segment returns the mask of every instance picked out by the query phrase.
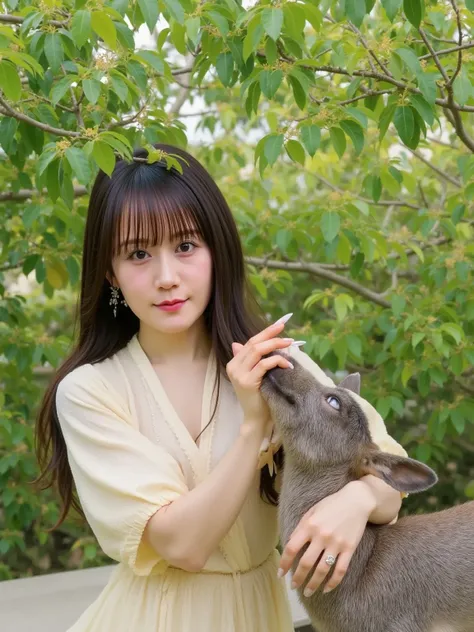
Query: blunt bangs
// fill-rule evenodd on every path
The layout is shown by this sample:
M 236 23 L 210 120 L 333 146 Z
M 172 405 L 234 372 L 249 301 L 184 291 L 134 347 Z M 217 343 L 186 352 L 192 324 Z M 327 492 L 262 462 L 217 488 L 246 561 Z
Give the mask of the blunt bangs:
M 109 225 L 106 229 L 106 233 L 114 235 L 111 254 L 112 259 L 126 250 L 138 249 L 145 244 L 149 247 L 162 244 L 165 238 L 188 238 L 196 235 L 205 240 L 201 217 L 202 213 L 198 200 L 179 177 L 166 171 L 166 167 L 155 164 L 150 165 L 136 165 L 135 169 L 128 174 L 122 174 L 123 182 L 114 188 L 114 192 L 109 198 L 105 215 L 105 222 Z

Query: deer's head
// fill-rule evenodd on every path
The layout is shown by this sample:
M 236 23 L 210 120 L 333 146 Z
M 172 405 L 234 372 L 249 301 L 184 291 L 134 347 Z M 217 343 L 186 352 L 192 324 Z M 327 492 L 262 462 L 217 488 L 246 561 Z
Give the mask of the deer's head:
M 337 386 L 323 384 L 293 358 L 289 358 L 294 366 L 294 370 L 277 368 L 268 371 L 262 383 L 261 394 L 268 404 L 276 427 L 281 436 L 284 448 L 294 462 L 300 462 L 305 469 L 342 468 L 347 467 L 354 479 L 369 473 L 383 479 L 397 490 L 407 492 L 421 491 L 434 485 L 437 480 L 435 472 L 425 465 L 415 460 L 382 452 L 372 441 L 367 416 L 370 410 L 377 414 L 370 404 L 359 397 L 360 374 L 349 375 Z

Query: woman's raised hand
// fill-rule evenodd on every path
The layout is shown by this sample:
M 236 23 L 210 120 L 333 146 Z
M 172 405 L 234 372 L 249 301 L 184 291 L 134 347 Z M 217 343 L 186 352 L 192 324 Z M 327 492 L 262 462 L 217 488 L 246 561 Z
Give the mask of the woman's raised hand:
M 288 347 L 295 341 L 291 338 L 277 338 L 284 328 L 285 324 L 292 314 L 288 314 L 248 340 L 246 344 L 232 343 L 234 357 L 226 366 L 226 370 L 244 412 L 244 420 L 260 428 L 264 432 L 271 418 L 269 409 L 260 392 L 260 387 L 264 376 L 267 371 L 278 366 L 282 368 L 293 368 L 292 364 L 282 356 L 276 354 L 266 358 L 262 358 L 271 352 Z

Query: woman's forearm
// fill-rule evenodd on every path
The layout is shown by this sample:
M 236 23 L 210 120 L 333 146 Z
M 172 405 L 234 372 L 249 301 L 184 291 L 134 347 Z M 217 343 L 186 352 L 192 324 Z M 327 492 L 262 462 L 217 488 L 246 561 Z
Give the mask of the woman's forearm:
M 259 428 L 262 424 L 253 424 L 249 422 L 243 424 L 238 438 L 230 450 L 226 453 L 204 481 L 184 495 L 155 513 L 147 525 L 145 532 L 146 539 L 161 556 L 172 564 L 191 571 L 197 571 L 202 568 L 211 554 L 218 546 L 237 518 L 256 474 L 260 447 L 264 436 Z
M 374 501 L 373 508 L 369 515 L 368 521 L 375 524 L 387 524 L 391 522 L 397 517 L 401 507 L 401 494 L 381 479 L 372 475 L 366 475 L 356 482 L 362 484 L 373 495 Z

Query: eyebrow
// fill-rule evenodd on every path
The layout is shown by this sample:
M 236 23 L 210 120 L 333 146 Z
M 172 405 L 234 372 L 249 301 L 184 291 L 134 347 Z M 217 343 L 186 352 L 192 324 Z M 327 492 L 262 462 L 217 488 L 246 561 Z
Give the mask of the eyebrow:
M 178 238 L 189 237 L 198 237 L 201 233 L 196 229 L 186 229 L 188 230 L 183 230 L 176 232 L 171 235 L 171 241 Z M 136 240 L 132 239 L 121 242 L 119 248 L 121 249 L 131 244 L 146 244 L 150 241 L 144 238 Z

